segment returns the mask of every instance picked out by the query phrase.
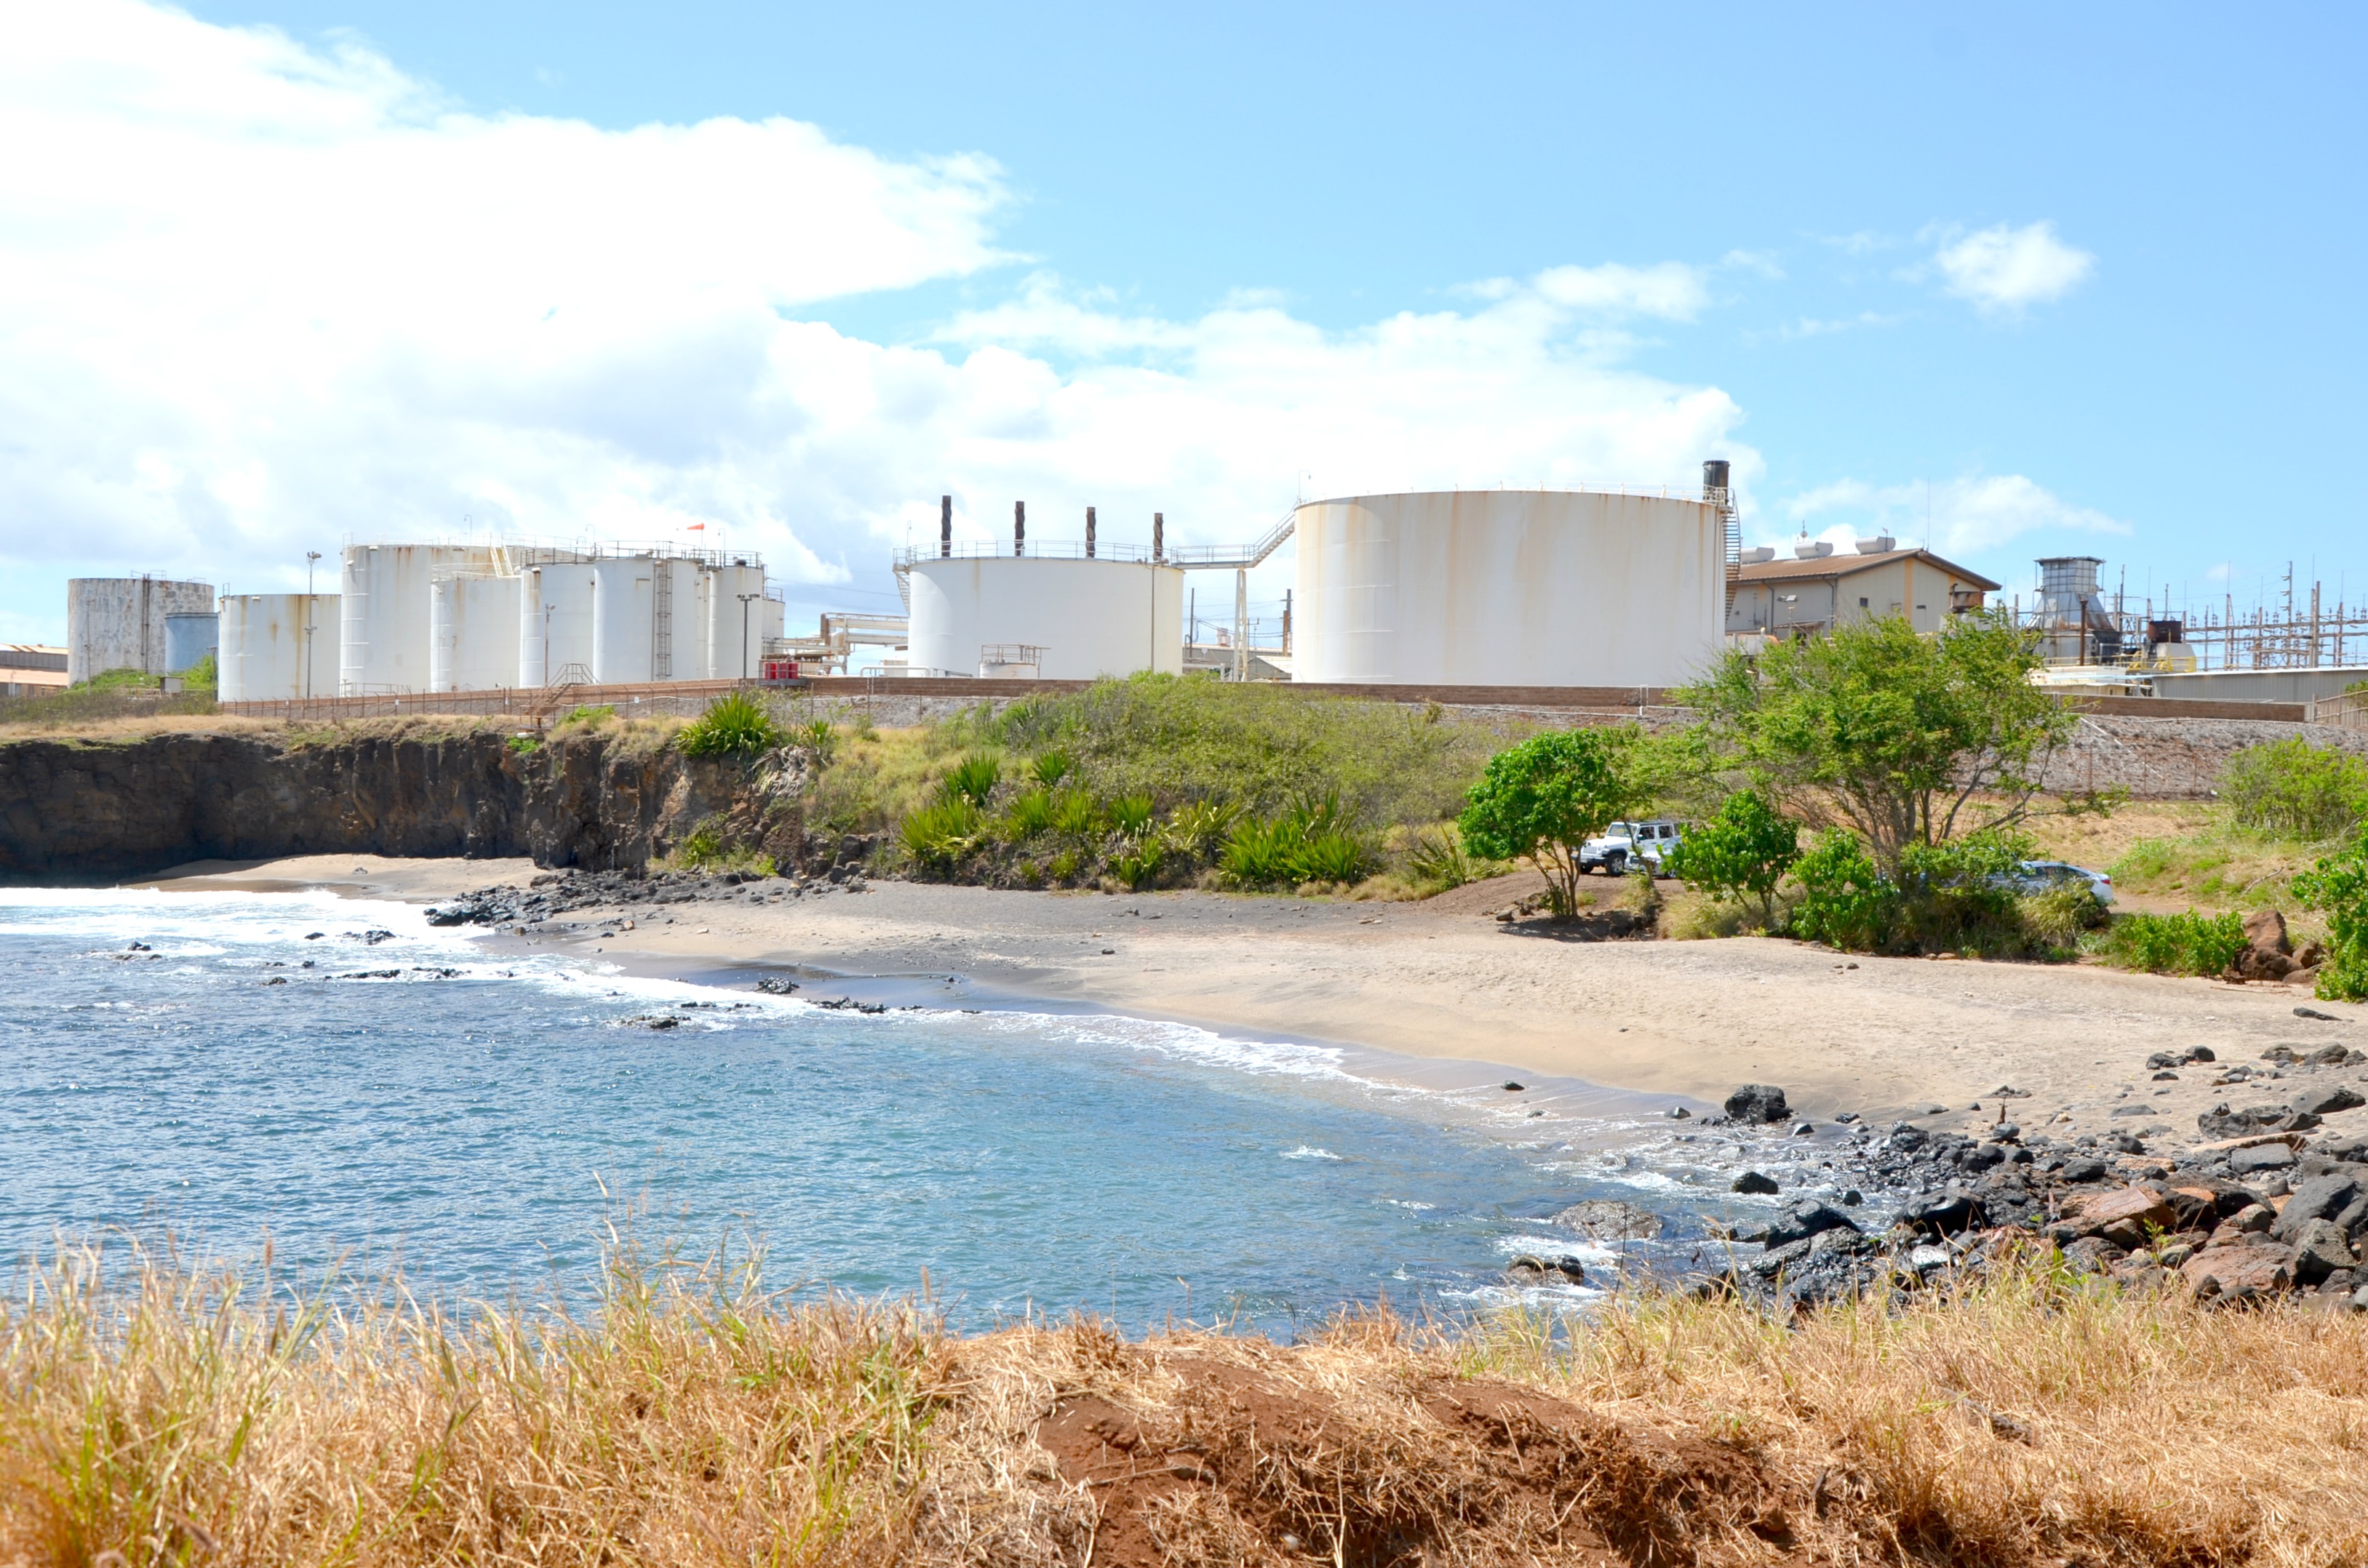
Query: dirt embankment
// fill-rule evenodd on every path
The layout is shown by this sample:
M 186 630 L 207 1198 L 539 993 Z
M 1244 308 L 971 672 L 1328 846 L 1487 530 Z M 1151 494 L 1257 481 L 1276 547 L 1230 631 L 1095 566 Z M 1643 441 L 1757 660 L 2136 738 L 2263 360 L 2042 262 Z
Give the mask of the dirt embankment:
M 356 725 L 320 736 L 248 730 L 152 733 L 108 739 L 29 738 L 0 744 L 0 882 L 108 883 L 199 859 L 249 859 L 329 853 L 411 857 L 528 858 L 546 867 L 638 868 L 736 801 L 739 767 L 686 757 L 632 731 L 564 733 L 523 752 L 498 728 Z

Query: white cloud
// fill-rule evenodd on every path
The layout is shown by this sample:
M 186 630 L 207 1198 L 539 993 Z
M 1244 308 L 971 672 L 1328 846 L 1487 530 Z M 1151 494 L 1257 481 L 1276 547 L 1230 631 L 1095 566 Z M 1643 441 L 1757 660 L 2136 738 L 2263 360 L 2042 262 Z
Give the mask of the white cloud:
M 824 583 L 871 565 L 951 488 L 973 528 L 1006 527 L 1011 498 L 1028 497 L 1049 536 L 1089 501 L 1118 540 L 1163 509 L 1178 540 L 1230 539 L 1258 530 L 1294 494 L 1460 483 L 1696 483 L 1702 456 L 1729 455 L 1748 478 L 1759 460 L 1727 439 L 1740 415 L 1717 389 L 1672 385 L 1620 368 L 1613 320 L 1686 317 L 1704 302 L 1701 276 L 1684 266 L 1557 267 L 1450 310 L 1326 332 L 1253 292 L 1190 321 L 1167 321 L 1037 276 L 917 346 L 878 345 L 800 316 L 827 299 L 982 274 L 1009 261 L 993 235 L 1003 180 L 984 157 L 891 160 L 787 119 L 603 130 L 571 120 L 464 113 L 366 49 L 305 47 L 269 30 L 221 28 L 125 0 L 11 9 L 0 26 L 0 145 L 44 152 L 0 161 L 0 579 L 150 567 L 256 588 L 302 582 L 302 552 L 345 540 L 485 530 L 558 538 L 662 538 L 694 522 L 766 553 L 776 573 Z M 1056 369 L 1046 348 L 1087 362 Z
M 2001 224 L 1947 241 L 1937 249 L 1933 258 L 1945 280 L 1947 291 L 1986 311 L 2009 312 L 2061 298 L 2092 275 L 2097 258 L 2057 239 L 2052 222 L 2039 222 L 2016 230 Z
M 1920 542 L 1943 554 L 1970 558 L 2001 549 L 2026 533 L 2066 531 L 2128 535 L 2130 526 L 2106 514 L 2063 500 L 2023 475 L 2000 475 L 1878 486 L 1850 479 L 1818 487 L 1782 502 L 1774 510 L 1798 528 L 1814 528 L 1828 514 L 1846 513 L 1857 520 L 1827 524 L 1821 536 L 1842 540 L 1888 532 L 1904 542 Z

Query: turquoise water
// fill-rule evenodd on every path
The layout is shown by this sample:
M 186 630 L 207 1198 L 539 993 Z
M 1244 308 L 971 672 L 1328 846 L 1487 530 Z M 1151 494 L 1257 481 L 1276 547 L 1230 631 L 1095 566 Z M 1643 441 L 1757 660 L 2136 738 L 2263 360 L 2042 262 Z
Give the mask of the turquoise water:
M 1359 1074 L 1338 1051 L 1127 1019 L 916 1010 L 858 1016 L 780 998 L 622 976 L 590 958 L 502 958 L 401 906 L 313 895 L 0 892 L 0 958 L 11 981 L 0 1010 L 0 1254 L 19 1261 L 114 1226 L 233 1260 L 271 1243 L 284 1261 L 365 1274 L 398 1264 L 415 1286 L 461 1299 L 577 1288 L 593 1278 L 609 1224 L 694 1254 L 741 1233 L 762 1239 L 772 1280 L 880 1294 L 928 1290 L 966 1326 L 1021 1312 L 1098 1309 L 1136 1330 L 1174 1314 L 1283 1330 L 1378 1298 L 1452 1313 L 1500 1296 L 1507 1253 L 1538 1246 L 1541 1217 L 1584 1196 L 1656 1196 L 1651 1180 L 1587 1174 L 1603 1164 L 1567 1123 L 1527 1139 L 1494 1110 Z M 631 1019 L 680 1017 L 663 1031 Z

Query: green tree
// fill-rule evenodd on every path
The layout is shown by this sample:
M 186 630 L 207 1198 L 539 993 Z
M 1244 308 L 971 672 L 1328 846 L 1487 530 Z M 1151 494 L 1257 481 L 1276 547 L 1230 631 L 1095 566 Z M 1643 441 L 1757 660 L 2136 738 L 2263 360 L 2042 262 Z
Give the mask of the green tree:
M 2320 858 L 2313 869 L 2293 878 L 2292 888 L 2306 907 L 2324 911 L 2328 915 L 2329 950 L 2319 970 L 2314 994 L 2324 1000 L 2368 1001 L 2368 833 L 2362 833 L 2340 853 Z
M 1797 824 L 1776 812 L 1758 792 L 1745 790 L 1728 797 L 1713 820 L 1688 832 L 1663 866 L 1691 886 L 1723 898 L 1748 898 L 1757 903 L 1763 928 L 1774 923 L 1773 896 L 1776 887 L 1800 856 Z
M 2034 635 L 1999 616 L 1966 615 L 1934 636 L 1920 635 L 1898 616 L 1845 623 L 1822 638 L 1773 643 L 1756 656 L 1731 651 L 1705 679 L 1679 697 L 1703 715 L 1701 740 L 1717 767 L 1812 820 L 1838 820 L 1853 831 L 1885 878 L 1896 877 L 1907 849 L 1979 831 L 2005 828 L 2037 811 L 2049 759 L 2071 735 L 2078 718 L 2053 695 L 2031 685 L 2029 676 L 2043 664 Z M 2074 804 L 2084 809 L 2102 804 L 2091 796 Z
M 1637 804 L 1639 783 L 1629 752 L 1636 744 L 1634 732 L 1577 729 L 1538 734 L 1491 758 L 1480 781 L 1470 790 L 1457 825 L 1466 847 L 1487 859 L 1528 859 L 1548 881 L 1550 902 L 1558 914 L 1577 910 L 1581 846 Z

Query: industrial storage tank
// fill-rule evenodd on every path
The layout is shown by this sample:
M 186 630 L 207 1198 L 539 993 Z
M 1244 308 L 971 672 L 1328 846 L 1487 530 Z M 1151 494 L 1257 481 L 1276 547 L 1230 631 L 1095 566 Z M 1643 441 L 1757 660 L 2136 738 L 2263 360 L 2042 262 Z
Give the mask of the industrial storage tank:
M 1296 512 L 1294 679 L 1301 682 L 1526 686 L 1671 686 L 1701 675 L 1722 651 L 1726 547 L 1724 512 L 1714 501 L 1599 492 L 1474 491 L 1368 495 L 1304 504 Z
M 754 678 L 761 674 L 763 647 L 766 637 L 777 634 L 768 617 L 781 607 L 766 597 L 763 566 L 740 561 L 712 568 L 708 576 L 706 650 L 703 662 L 708 679 Z
M 344 552 L 341 580 L 340 693 L 354 696 L 423 691 L 428 686 L 430 593 L 435 577 L 462 572 L 489 573 L 497 567 L 497 551 L 490 546 L 399 544 L 348 546 Z
M 1030 660 L 1042 679 L 1086 679 L 1141 672 L 1181 674 L 1183 572 L 1174 566 L 1118 560 L 971 556 L 917 558 L 907 567 L 910 597 L 909 667 L 911 674 L 975 676 L 984 664 L 1014 662 L 987 650 L 1029 647 L 1042 651 Z
M 590 683 L 594 660 L 596 567 L 591 562 L 552 562 L 528 567 L 521 574 L 521 600 L 518 636 L 519 685 L 529 687 Z
M 68 682 L 78 685 L 108 671 L 129 668 L 157 676 L 171 672 L 168 619 L 211 616 L 216 608 L 212 585 L 142 576 L 133 578 L 73 579 L 68 580 Z
M 640 555 L 608 558 L 594 562 L 593 677 L 599 685 L 702 679 L 708 600 L 700 565 L 691 559 Z
M 314 697 L 335 697 L 338 692 L 340 617 L 338 595 L 280 594 L 224 596 L 221 602 L 218 698 L 223 701 L 284 700 Z
M 517 575 L 459 574 L 435 578 L 430 586 L 428 691 L 447 692 L 506 689 L 519 685 L 521 581 Z

